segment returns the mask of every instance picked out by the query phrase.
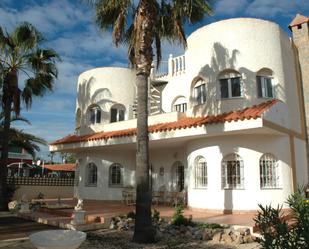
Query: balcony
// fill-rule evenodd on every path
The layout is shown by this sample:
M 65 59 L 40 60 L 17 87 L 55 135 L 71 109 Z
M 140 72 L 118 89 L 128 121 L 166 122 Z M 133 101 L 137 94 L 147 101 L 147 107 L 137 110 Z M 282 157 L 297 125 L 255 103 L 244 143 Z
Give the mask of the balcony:
M 173 77 L 184 74 L 186 68 L 185 55 L 183 55 L 175 57 L 171 54 L 170 53 L 169 58 L 167 61 L 161 61 L 159 66 L 158 69 L 155 63 L 153 67 L 151 74 L 151 79 L 155 81 L 167 81 L 172 77 Z

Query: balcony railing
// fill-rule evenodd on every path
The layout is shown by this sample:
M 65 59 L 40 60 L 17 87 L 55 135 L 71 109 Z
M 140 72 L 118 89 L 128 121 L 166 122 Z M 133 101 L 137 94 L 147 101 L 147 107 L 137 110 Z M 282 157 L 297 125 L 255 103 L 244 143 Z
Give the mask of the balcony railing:
M 185 73 L 186 67 L 185 55 L 177 56 L 179 57 L 174 57 L 171 55 L 170 54 L 168 61 L 161 61 L 159 67 L 157 68 L 156 64 L 153 65 L 153 69 L 152 74 L 153 79 L 158 79 L 168 77 L 172 77 L 183 74 Z

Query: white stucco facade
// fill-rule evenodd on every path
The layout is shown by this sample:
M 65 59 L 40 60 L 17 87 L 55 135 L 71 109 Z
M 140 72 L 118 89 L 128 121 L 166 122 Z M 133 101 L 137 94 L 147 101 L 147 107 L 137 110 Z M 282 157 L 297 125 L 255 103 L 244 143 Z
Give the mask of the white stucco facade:
M 152 189 L 157 190 L 163 186 L 170 191 L 186 191 L 189 207 L 225 211 L 245 211 L 258 209 L 258 204 L 286 205 L 286 199 L 298 185 L 308 184 L 308 173 L 306 144 L 301 89 L 301 83 L 297 77 L 298 69 L 295 59 L 297 57 L 290 38 L 277 24 L 264 20 L 249 18 L 238 18 L 217 22 L 198 29 L 188 37 L 188 46 L 184 55 L 168 59 L 168 72 L 163 75 L 152 74 L 150 82 L 150 109 L 154 104 L 160 112 L 149 116 L 150 163 L 152 170 Z M 98 68 L 82 73 L 78 80 L 78 86 L 76 134 L 55 142 L 49 148 L 54 151 L 64 151 L 76 153 L 78 160 L 78 169 L 77 174 L 78 184 L 75 188 L 75 195 L 83 199 L 121 200 L 124 187 L 135 186 L 135 133 L 130 131 L 136 128 L 135 110 L 136 104 L 135 71 L 129 69 L 128 68 Z M 89 165 L 95 165 L 95 176 L 89 177 Z M 201 167 L 203 171 L 198 171 L 196 167 Z M 202 158 L 201 164 L 197 163 Z

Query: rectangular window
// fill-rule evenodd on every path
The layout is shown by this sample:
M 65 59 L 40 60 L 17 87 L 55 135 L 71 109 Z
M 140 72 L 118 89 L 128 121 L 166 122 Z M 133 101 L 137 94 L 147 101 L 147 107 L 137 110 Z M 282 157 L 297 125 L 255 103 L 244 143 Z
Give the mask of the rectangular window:
M 273 98 L 274 96 L 273 88 L 272 79 L 271 77 L 263 76 L 257 76 L 257 87 L 258 97 L 263 98 Z
M 198 188 L 206 188 L 207 186 L 207 169 L 206 162 L 198 162 L 195 168 L 195 187 Z
M 117 122 L 117 109 L 113 108 L 111 108 L 111 122 Z
M 195 92 L 196 103 L 198 104 L 202 104 L 206 102 L 206 88 L 205 84 L 202 84 L 194 88 Z
M 117 121 L 123 121 L 125 118 L 125 111 L 121 109 L 117 110 L 119 111 L 119 120 Z
M 231 97 L 240 97 L 241 95 L 241 84 L 240 77 L 236 77 L 238 78 L 231 78 L 231 90 L 232 92 Z
M 95 124 L 95 109 L 91 109 L 90 112 L 90 120 L 91 124 Z
M 174 105 L 174 111 L 181 112 L 186 112 L 187 110 L 187 103 L 181 103 L 183 104 L 178 104 Z
M 243 187 L 243 165 L 242 161 L 235 160 L 228 160 L 223 163 L 222 168 L 222 187 L 225 189 L 242 189 Z
M 220 86 L 221 94 L 221 98 L 229 98 L 229 94 L 228 79 L 220 79 Z

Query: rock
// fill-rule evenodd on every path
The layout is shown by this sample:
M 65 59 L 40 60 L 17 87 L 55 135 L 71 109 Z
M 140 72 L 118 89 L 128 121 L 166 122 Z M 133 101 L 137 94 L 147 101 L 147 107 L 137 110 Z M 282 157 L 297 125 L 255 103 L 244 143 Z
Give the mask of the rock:
M 230 236 L 231 236 L 233 242 L 236 241 L 238 236 L 233 232 Z M 239 234 L 239 236 L 240 236 L 240 235 Z
M 244 242 L 243 237 L 244 236 L 240 235 L 238 236 L 237 236 L 235 241 L 233 242 L 236 244 L 243 244 Z
M 241 232 L 239 233 L 242 235 L 249 235 L 250 233 L 250 229 L 248 228 L 240 228 L 235 231 Z
M 186 237 L 190 237 L 191 238 L 192 237 L 192 233 L 190 231 L 186 231 L 185 235 Z
M 224 233 L 223 235 L 222 233 L 221 240 L 222 241 L 228 244 L 231 244 L 233 240 L 232 239 L 230 235 L 226 233 Z
M 116 225 L 117 225 L 119 231 L 120 230 L 124 228 L 124 222 L 122 221 L 118 221 Z
M 8 203 L 8 207 L 9 211 L 14 212 L 19 210 L 21 205 L 20 202 L 16 201 L 12 201 Z
M 251 243 L 255 241 L 253 240 L 251 235 L 245 235 L 243 238 L 244 243 Z
M 212 239 L 214 242 L 220 242 L 222 236 L 222 232 L 220 230 L 219 232 L 215 232 Z
M 226 229 L 224 229 L 224 234 L 226 234 L 230 235 L 232 232 L 232 230 L 228 228 Z
M 211 234 L 209 232 L 205 231 L 204 230 L 203 236 L 203 240 L 206 241 L 213 239 L 212 238 Z
M 187 230 L 186 226 L 182 225 L 179 227 L 179 231 L 182 233 L 185 233 Z

